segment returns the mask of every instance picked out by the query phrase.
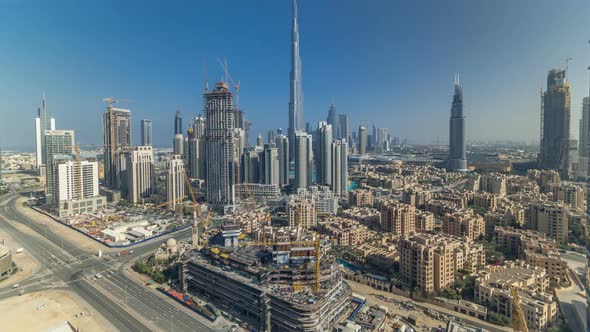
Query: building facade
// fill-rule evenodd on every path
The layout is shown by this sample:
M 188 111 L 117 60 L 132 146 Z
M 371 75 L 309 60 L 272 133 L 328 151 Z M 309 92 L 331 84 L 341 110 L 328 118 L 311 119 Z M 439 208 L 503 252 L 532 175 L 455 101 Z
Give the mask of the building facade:
M 51 204 L 53 201 L 53 194 L 55 175 L 54 156 L 61 154 L 74 154 L 75 135 L 73 130 L 46 130 L 43 139 L 45 147 L 44 149 L 45 157 L 44 159 L 46 164 L 46 203 Z
M 169 204 L 170 209 L 174 210 L 179 201 L 182 197 L 186 196 L 185 181 L 183 172 L 185 172 L 184 163 L 181 157 L 177 155 L 172 155 L 170 160 L 167 161 L 165 175 L 166 173 L 166 184 L 167 202 L 178 202 Z
M 313 152 L 312 137 L 313 136 L 301 131 L 297 131 L 295 134 L 294 154 L 294 164 L 295 177 L 294 181 L 295 189 L 305 189 L 313 183 Z
M 150 197 L 154 191 L 155 184 L 154 173 L 154 164 L 152 147 L 148 145 L 149 146 L 137 146 L 127 152 L 127 195 L 129 202 L 136 204 L 142 199 Z
M 152 138 L 152 121 L 148 119 L 142 119 L 141 122 L 141 146 L 152 146 L 153 143 Z
M 216 84 L 215 88 L 212 92 L 204 93 L 206 126 L 205 127 L 205 136 L 207 167 L 206 174 L 207 178 L 206 183 L 207 188 L 206 192 L 207 201 L 214 210 L 223 211 L 225 206 L 233 204 L 234 200 L 234 194 L 233 190 L 236 179 L 236 170 L 233 131 L 233 96 L 227 83 L 221 82 Z
M 465 142 L 465 131 L 466 129 L 465 118 L 463 110 L 463 90 L 457 75 L 454 85 L 455 91 L 452 104 L 450 123 L 449 142 L 449 146 L 448 169 L 454 171 L 467 171 L 466 147 Z
M 110 105 L 107 108 L 107 112 L 103 113 L 103 132 L 104 154 L 104 184 L 108 187 L 120 189 L 122 185 L 125 185 L 123 172 L 125 171 L 122 167 L 124 164 L 123 156 L 124 150 L 131 146 L 131 125 L 130 110 L 126 109 L 116 108 Z
M 390 200 L 386 200 L 379 203 L 379 208 L 381 215 L 381 227 L 384 231 L 403 236 L 412 235 L 415 231 L 415 221 L 416 207 Z
M 360 125 L 359 129 L 358 140 L 358 154 L 362 156 L 366 154 L 367 148 L 367 131 L 365 127 Z
M 315 205 L 316 203 L 313 197 L 305 197 L 297 195 L 292 195 L 289 200 L 287 204 L 287 210 L 288 216 L 289 226 L 295 228 L 301 227 L 301 229 L 306 229 L 317 226 L 317 216 L 316 209 Z
M 281 186 L 285 186 L 289 184 L 290 180 L 289 167 L 289 161 L 290 163 L 289 154 L 290 151 L 289 146 L 289 140 L 287 136 L 281 134 L 281 135 L 276 136 L 275 141 L 276 139 L 276 146 L 278 150 L 279 166 L 279 182 Z
M 568 179 L 570 176 L 570 159 L 569 155 L 570 145 L 570 134 L 571 102 L 570 87 L 566 79 L 566 71 L 559 69 L 553 69 L 549 71 L 547 78 L 547 88 L 542 97 L 541 124 L 542 122 L 539 162 L 542 168 L 558 170 L 562 179 Z
M 62 156 L 63 158 L 56 159 L 54 162 L 54 169 L 55 173 L 53 185 L 54 199 L 54 208 L 60 217 L 65 216 L 77 215 L 84 213 L 91 213 L 106 207 L 106 198 L 99 195 L 98 172 L 98 162 L 83 160 L 79 162 L 73 161 L 71 156 Z

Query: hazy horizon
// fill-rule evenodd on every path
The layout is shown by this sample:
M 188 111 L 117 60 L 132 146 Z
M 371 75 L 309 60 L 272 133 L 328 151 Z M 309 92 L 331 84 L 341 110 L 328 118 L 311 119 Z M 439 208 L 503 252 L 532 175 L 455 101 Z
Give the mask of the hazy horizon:
M 547 71 L 553 67 L 565 67 L 564 58 L 572 57 L 568 72 L 572 95 L 571 137 L 577 139 L 582 98 L 588 94 L 588 66 L 590 62 L 590 35 L 579 27 L 586 27 L 590 2 L 581 0 L 520 2 L 504 0 L 491 3 L 467 1 L 416 1 L 411 3 L 380 0 L 366 2 L 329 0 L 321 1 L 299 0 L 299 19 L 305 120 L 314 124 L 324 119 L 334 99 L 338 112 L 349 114 L 351 132 L 362 124 L 388 128 L 390 134 L 415 143 L 447 142 L 454 72 L 459 72 L 464 90 L 468 141 L 513 141 L 539 143 L 540 89 L 545 87 Z M 183 125 L 186 130 L 191 117 L 201 112 L 205 76 L 211 85 L 223 75 L 216 58 L 227 58 L 231 77 L 241 82 L 240 105 L 253 125 L 250 134 L 250 140 L 272 128 L 287 128 L 291 1 L 260 0 L 255 3 L 231 0 L 222 2 L 174 3 L 162 8 L 157 2 L 145 1 L 86 3 L 71 1 L 56 3 L 13 1 L 0 3 L 0 17 L 10 29 L 0 29 L 0 35 L 8 47 L 0 54 L 0 97 L 3 101 L 0 125 L 0 142 L 4 149 L 34 149 L 34 119 L 44 91 L 47 97 L 48 112 L 56 117 L 57 129 L 73 129 L 80 144 L 102 144 L 101 118 L 106 106 L 100 99 L 110 96 L 134 101 L 117 105 L 132 110 L 133 144 L 139 143 L 139 122 L 145 118 L 153 120 L 154 146 L 163 147 L 172 145 L 174 114 L 178 108 L 183 114 Z

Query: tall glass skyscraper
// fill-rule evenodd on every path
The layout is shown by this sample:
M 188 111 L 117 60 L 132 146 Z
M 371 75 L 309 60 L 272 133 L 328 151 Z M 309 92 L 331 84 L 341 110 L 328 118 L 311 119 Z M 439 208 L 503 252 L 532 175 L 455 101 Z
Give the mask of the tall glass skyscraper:
M 215 84 L 215 89 L 211 92 L 204 94 L 205 103 L 205 137 L 207 166 L 206 170 L 207 202 L 215 209 L 219 211 L 223 210 L 224 206 L 233 204 L 234 200 L 234 187 L 236 176 L 236 166 L 234 163 L 234 146 L 233 95 L 229 89 L 228 83 L 220 82 Z
M 449 146 L 448 169 L 454 171 L 467 171 L 466 147 L 465 140 L 465 117 L 463 111 L 463 90 L 460 84 L 458 75 L 457 74 L 454 84 L 455 93 L 453 97 L 450 122 Z
M 144 120 L 141 120 L 141 145 L 144 146 L 152 146 L 152 124 L 151 120 L 146 119 L 142 119 Z
M 571 112 L 570 108 L 571 102 L 570 87 L 566 80 L 566 71 L 561 69 L 553 69 L 549 71 L 547 78 L 547 91 L 543 94 L 542 99 L 541 122 L 542 126 L 541 131 L 540 153 L 539 157 L 540 167 L 548 169 L 554 169 L 559 171 L 562 179 L 568 179 L 570 176 L 570 160 L 569 156 L 570 136 L 570 122 Z

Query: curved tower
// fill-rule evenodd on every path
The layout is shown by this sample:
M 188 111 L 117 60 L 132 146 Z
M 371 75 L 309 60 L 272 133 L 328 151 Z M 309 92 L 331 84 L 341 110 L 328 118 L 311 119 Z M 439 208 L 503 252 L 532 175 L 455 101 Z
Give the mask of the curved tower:
M 463 90 L 460 84 L 458 75 L 456 75 L 454 84 L 455 92 L 453 98 L 450 122 L 449 145 L 448 169 L 452 171 L 467 171 L 466 149 L 465 144 L 465 117 L 463 111 Z
M 303 113 L 303 96 L 301 80 L 301 62 L 299 54 L 299 37 L 297 17 L 297 4 L 296 0 L 293 0 L 293 14 L 291 34 L 291 61 L 290 84 L 289 118 L 288 136 L 291 143 L 295 141 L 295 131 L 304 130 L 305 128 Z M 294 156 L 293 149 L 290 155 L 292 160 Z M 294 149 L 294 144 L 292 144 L 290 148 Z

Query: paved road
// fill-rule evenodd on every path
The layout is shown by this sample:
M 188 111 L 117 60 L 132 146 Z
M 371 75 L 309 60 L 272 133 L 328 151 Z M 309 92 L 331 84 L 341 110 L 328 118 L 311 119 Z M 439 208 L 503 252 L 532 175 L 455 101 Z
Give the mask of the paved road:
M 30 292 L 55 288 L 63 288 L 74 292 L 83 298 L 104 317 L 112 323 L 117 329 L 127 331 L 150 331 L 154 329 L 169 331 L 173 328 L 180 331 L 215 331 L 194 316 L 179 309 L 177 305 L 163 298 L 127 277 L 124 272 L 125 264 L 138 257 L 152 252 L 160 245 L 161 241 L 149 243 L 135 249 L 132 255 L 116 257 L 106 255 L 101 259 L 65 240 L 43 225 L 33 222 L 16 210 L 17 193 L 3 196 L 0 205 L 0 226 L 16 241 L 22 244 L 41 264 L 41 270 L 39 274 L 20 282 L 20 289 Z M 18 295 L 19 290 L 5 288 L 0 290 L 0 299 Z M 15 223 L 20 223 L 31 228 L 36 233 L 28 234 L 15 227 Z M 191 232 L 186 231 L 173 235 L 178 240 L 188 238 Z M 100 272 L 103 277 L 93 282 L 89 277 Z M 126 310 L 132 308 L 133 312 L 141 314 L 138 318 Z

